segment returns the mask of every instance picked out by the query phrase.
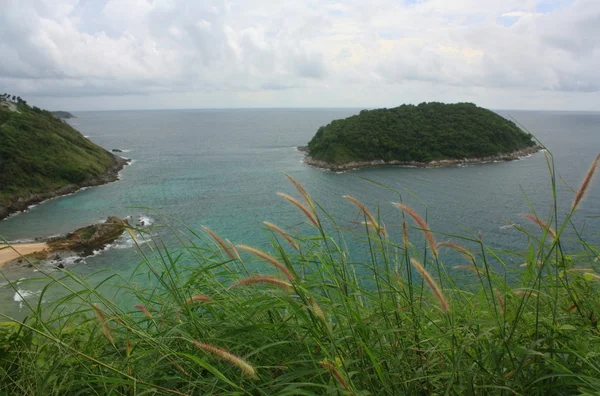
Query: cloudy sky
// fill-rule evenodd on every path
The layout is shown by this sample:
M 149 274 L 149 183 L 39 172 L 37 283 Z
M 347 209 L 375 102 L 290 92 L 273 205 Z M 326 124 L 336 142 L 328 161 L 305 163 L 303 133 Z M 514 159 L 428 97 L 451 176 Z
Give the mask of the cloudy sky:
M 392 107 L 403 103 L 468 101 L 496 109 L 531 109 L 600 110 L 600 0 L 592 0 L 260 0 L 1 0 L 0 27 L 0 91 L 17 94 L 40 106 L 51 109 L 80 110 L 249 107 Z

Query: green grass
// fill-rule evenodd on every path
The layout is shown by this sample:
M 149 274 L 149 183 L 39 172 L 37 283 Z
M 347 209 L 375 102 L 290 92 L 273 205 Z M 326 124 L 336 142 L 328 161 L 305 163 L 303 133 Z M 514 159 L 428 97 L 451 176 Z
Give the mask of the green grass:
M 234 249 L 228 242 L 175 224 L 167 227 L 179 241 L 178 246 L 166 247 L 158 238 L 139 246 L 141 261 L 132 280 L 109 278 L 102 282 L 118 281 L 140 304 L 124 308 L 98 291 L 100 286 L 67 271 L 46 274 L 50 282 L 23 322 L 1 315 L 7 323 L 0 325 L 0 394 L 189 394 L 306 395 L 311 394 L 354 395 L 453 394 L 598 394 L 600 390 L 600 336 L 597 325 L 600 308 L 600 280 L 597 273 L 598 249 L 579 238 L 580 249 L 568 252 L 562 241 L 564 231 L 574 228 L 572 220 L 577 208 L 562 214 L 555 208 L 538 208 L 549 227 L 518 228 L 529 243 L 528 251 L 511 253 L 529 265 L 510 270 L 501 260 L 506 254 L 494 251 L 479 237 L 454 236 L 453 241 L 469 248 L 463 255 L 468 269 L 455 269 L 444 264 L 457 247 L 409 243 L 425 231 L 407 211 L 399 209 L 397 218 L 380 219 L 376 211 L 355 203 L 365 222 L 371 222 L 360 235 L 337 225 L 299 186 L 299 201 L 316 220 L 316 224 L 299 212 L 309 225 L 289 234 L 299 251 L 281 234 L 266 227 L 262 229 L 271 244 L 263 258 L 243 247 Z M 370 260 L 354 261 L 344 246 L 348 239 L 362 245 Z M 71 291 L 57 301 L 41 302 L 54 287 Z M 407 235 L 384 233 L 383 220 L 390 226 L 406 224 Z M 246 278 L 265 275 L 277 279 L 257 278 L 268 282 L 254 283 Z M 423 265 L 427 273 L 414 270 L 414 259 Z M 549 155 L 550 177 L 555 187 L 554 168 Z M 458 281 L 461 271 L 467 274 L 467 284 Z

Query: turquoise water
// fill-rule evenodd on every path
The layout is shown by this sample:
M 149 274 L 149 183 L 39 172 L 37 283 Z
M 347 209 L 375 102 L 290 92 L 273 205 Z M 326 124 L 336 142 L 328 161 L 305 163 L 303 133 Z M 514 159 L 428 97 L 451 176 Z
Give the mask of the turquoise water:
M 487 242 L 495 247 L 518 250 L 525 248 L 527 242 L 519 232 L 507 226 L 505 220 L 526 224 L 518 214 L 529 212 L 526 196 L 542 218 L 549 213 L 552 201 L 547 165 L 543 152 L 516 162 L 483 164 L 463 167 L 420 169 L 404 168 L 376 168 L 338 174 L 307 167 L 302 163 L 303 153 L 297 151 L 296 146 L 305 145 L 319 127 L 331 121 L 358 113 L 359 109 L 263 109 L 259 110 L 211 110 L 82 112 L 70 123 L 91 140 L 108 149 L 117 148 L 127 150 L 123 155 L 134 161 L 121 172 L 121 181 L 46 202 L 28 211 L 0 222 L 0 235 L 10 240 L 26 240 L 64 233 L 101 220 L 110 215 L 140 217 L 155 224 L 159 222 L 158 216 L 133 206 L 152 207 L 195 228 L 205 225 L 234 242 L 261 245 L 268 240 L 260 225 L 265 219 L 284 227 L 293 227 L 304 220 L 298 211 L 276 195 L 277 190 L 297 195 L 282 173 L 287 172 L 301 182 L 315 199 L 327 209 L 341 225 L 353 227 L 352 222 L 357 220 L 357 210 L 341 196 L 351 194 L 374 209 L 379 203 L 383 218 L 392 234 L 398 237 L 400 216 L 390 203 L 400 197 L 363 179 L 372 179 L 402 192 L 402 200 L 423 214 L 427 204 L 429 222 L 435 231 L 464 235 L 480 233 Z M 558 172 L 567 184 L 577 188 L 600 147 L 600 113 L 500 111 L 503 116 L 511 116 L 535 134 L 554 154 Z M 101 269 L 126 275 L 139 261 L 132 243 L 124 238 L 113 247 L 69 269 L 85 275 Z M 597 241 L 598 221 L 594 216 L 600 216 L 599 183 L 594 183 L 575 220 L 578 227 L 584 227 L 592 241 Z M 13 289 L 0 288 L 1 311 L 17 314 L 23 302 L 16 301 Z M 558 186 L 562 209 L 569 208 L 573 193 L 562 183 Z M 4 274 L 11 280 L 39 275 L 30 269 L 23 268 Z M 24 281 L 19 287 L 34 293 Z

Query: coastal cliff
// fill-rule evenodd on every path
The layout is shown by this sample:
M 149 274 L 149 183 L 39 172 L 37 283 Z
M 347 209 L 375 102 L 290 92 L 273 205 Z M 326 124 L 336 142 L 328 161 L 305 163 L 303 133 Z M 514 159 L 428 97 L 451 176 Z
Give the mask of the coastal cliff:
M 70 194 L 78 191 L 83 188 L 97 186 L 113 182 L 119 180 L 119 172 L 131 161 L 114 155 L 114 163 L 107 168 L 104 173 L 97 176 L 93 176 L 77 184 L 69 184 L 53 189 L 49 191 L 30 193 L 20 196 L 14 198 L 0 203 L 0 220 L 5 218 L 14 213 L 25 211 L 31 206 L 47 200 Z
M 0 219 L 5 218 L 12 213 L 26 210 L 30 205 L 59 196 L 75 192 L 84 187 L 96 186 L 118 180 L 118 173 L 127 164 L 129 160 L 116 156 L 85 138 L 81 133 L 48 111 L 27 105 L 25 101 L 13 103 L 4 99 L 0 111 Z

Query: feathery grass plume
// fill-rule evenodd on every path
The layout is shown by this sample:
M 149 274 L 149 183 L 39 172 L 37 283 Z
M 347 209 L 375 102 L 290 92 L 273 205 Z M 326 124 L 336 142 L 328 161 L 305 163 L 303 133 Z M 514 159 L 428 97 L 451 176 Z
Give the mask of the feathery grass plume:
M 547 230 L 548 234 L 554 239 L 556 238 L 556 234 L 552 227 L 551 227 L 544 221 L 540 219 L 536 216 L 532 214 L 521 214 L 522 217 L 527 219 L 534 223 L 539 225 L 543 230 Z
M 104 313 L 99 307 L 97 304 L 93 304 L 93 307 L 95 311 L 98 320 L 102 326 L 102 331 L 105 336 L 111 343 L 111 344 L 115 345 L 115 342 L 111 332 L 110 329 L 108 322 L 106 320 Z
M 391 203 L 395 206 L 399 208 L 405 212 L 413 218 L 417 223 L 423 231 L 434 256 L 437 258 L 438 256 L 437 244 L 431 232 L 426 223 L 419 215 L 406 205 L 399 203 Z
M 463 246 L 456 243 L 449 241 L 445 241 L 447 242 L 441 242 L 436 245 L 439 247 L 443 246 L 445 247 L 449 247 L 456 250 L 465 256 L 470 262 L 474 262 L 475 260 L 474 256 L 468 249 Z
M 231 249 L 235 255 L 236 259 L 240 261 L 240 262 L 242 261 L 240 256 L 239 253 L 235 247 L 235 245 L 228 239 L 226 239 L 226 242 Z
M 537 293 L 536 293 L 533 291 L 528 291 L 518 290 L 511 292 L 515 295 L 517 295 L 528 296 L 526 297 L 532 296 L 537 297 Z
M 295 279 L 294 275 L 281 263 L 273 257 L 255 248 L 245 245 L 237 245 L 237 249 L 243 250 L 263 259 L 267 261 L 284 273 L 288 279 L 293 280 Z
M 139 304 L 137 305 L 135 305 L 134 308 L 136 308 L 142 311 L 145 315 L 146 316 L 150 319 L 154 318 L 153 317 L 152 313 L 150 312 L 146 306 Z
M 344 377 L 341 373 L 335 366 L 332 362 L 325 360 L 318 363 L 325 368 L 329 370 L 329 371 L 340 384 L 343 388 L 349 391 L 351 390 L 348 383 Z
M 380 226 L 379 226 L 370 222 L 370 221 L 363 221 L 356 223 L 358 224 L 372 228 L 373 228 L 376 233 L 382 236 L 387 238 L 388 236 L 387 231 L 384 224 L 382 222 Z
M 205 226 L 200 226 L 212 237 L 225 252 L 227 255 L 231 260 L 235 260 L 236 258 L 230 247 L 215 233 L 209 228 Z
M 285 232 L 284 230 L 272 223 L 265 221 L 262 223 L 270 229 L 278 233 L 288 241 L 288 242 L 295 250 L 300 251 L 300 249 L 297 243 L 292 239 L 290 235 Z
M 324 322 L 325 322 L 325 317 L 324 313 L 314 298 L 311 298 L 311 304 L 313 313 L 318 317 Z
M 313 224 L 317 226 L 319 225 L 316 216 L 307 208 L 300 202 L 296 199 L 284 193 L 279 192 L 276 194 L 287 200 L 294 205 L 304 213 Z
M 213 300 L 209 298 L 209 297 L 201 295 L 196 295 L 186 299 L 185 303 L 188 304 L 188 305 L 198 301 L 205 302 L 210 302 Z
M 285 175 L 288 179 L 295 187 L 309 205 L 314 212 L 315 207 L 312 199 L 301 184 L 288 174 L 284 172 Z
M 503 314 L 505 313 L 505 303 L 504 298 L 501 292 L 496 287 L 495 292 L 495 294 L 499 305 Z
M 436 297 L 439 301 L 441 307 L 444 312 L 449 312 L 449 306 L 447 301 L 442 291 L 433 279 L 429 273 L 415 258 L 411 258 L 411 262 L 415 268 L 421 275 L 428 285 Z
M 280 287 L 287 291 L 291 290 L 292 286 L 291 284 L 282 280 L 269 276 L 264 276 L 260 275 L 258 276 L 254 276 L 245 278 L 238 281 L 231 285 L 230 289 L 240 286 L 261 283 L 265 283 Z
M 402 226 L 403 230 L 403 237 L 404 249 L 407 250 L 409 245 L 408 232 L 406 222 L 403 218 Z
M 455 269 L 464 269 L 472 271 L 476 273 L 481 274 L 482 272 L 477 268 L 473 266 L 469 265 L 460 265 L 452 267 Z
M 218 358 L 234 365 L 238 367 L 244 375 L 253 379 L 258 379 L 257 373 L 253 366 L 248 363 L 239 357 L 234 355 L 226 350 L 222 348 L 209 344 L 196 341 L 193 341 L 193 344 L 198 348 L 204 351 L 209 353 Z
M 543 265 L 543 261 L 541 260 L 536 260 L 535 262 L 531 263 L 527 262 L 520 265 L 520 267 L 524 267 L 525 268 L 530 266 L 531 265 L 535 265 L 539 267 Z
M 363 213 L 367 219 L 367 225 L 371 225 L 375 230 L 378 234 L 381 234 L 381 227 L 380 227 L 378 222 L 376 221 L 374 217 L 366 207 L 364 204 L 357 199 L 353 197 L 348 195 L 344 195 L 343 198 L 347 199 L 349 201 L 359 208 Z
M 600 160 L 600 153 L 594 160 L 589 170 L 576 195 L 571 208 L 571 211 L 575 211 L 577 207 L 581 201 L 585 193 L 588 188 Z

